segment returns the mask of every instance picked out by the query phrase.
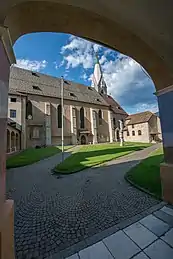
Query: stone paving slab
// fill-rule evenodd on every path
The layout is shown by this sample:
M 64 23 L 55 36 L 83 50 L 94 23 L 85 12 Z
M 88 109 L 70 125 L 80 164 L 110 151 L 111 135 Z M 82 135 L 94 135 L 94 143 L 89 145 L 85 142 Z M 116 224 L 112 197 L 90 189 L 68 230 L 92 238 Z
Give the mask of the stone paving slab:
M 164 236 L 161 237 L 162 239 L 163 240 L 171 246 L 173 247 L 173 227 L 171 230 L 167 232 Z
M 162 235 L 170 229 L 168 228 L 170 228 L 168 224 L 159 219 L 153 215 L 148 215 L 148 216 L 139 221 L 143 225 L 155 234 L 155 235 L 160 236 Z
M 147 255 L 142 252 L 140 253 L 134 257 L 132 258 L 135 259 L 149 259 L 148 256 L 145 256 Z
M 66 259 L 80 259 L 78 255 L 79 254 L 75 254 L 71 256 Z
M 150 231 L 141 224 L 138 222 L 137 222 L 128 227 L 124 229 L 124 232 L 139 246 L 142 250 L 150 244 L 157 239 L 157 236 Z
M 123 231 L 118 231 L 118 232 L 104 239 L 103 241 L 113 256 L 118 259 L 128 259 L 140 252 L 140 250 L 138 246 L 126 235 L 125 235 Z
M 172 259 L 173 257 L 173 249 L 169 248 L 171 247 L 166 244 L 166 243 L 161 240 L 158 240 L 156 241 L 144 250 L 144 251 L 148 256 L 151 259 Z
M 156 211 L 153 213 L 154 215 L 155 216 L 161 220 L 166 223 L 171 227 L 173 227 L 173 216 L 170 215 L 166 213 L 161 210 L 157 210 L 159 211 Z
M 79 255 L 80 259 L 97 259 L 95 258 L 102 259 L 114 259 L 113 257 L 106 247 L 103 242 L 99 242 L 79 252 Z
M 166 213 L 171 216 L 173 216 L 173 209 L 172 209 L 168 207 L 165 206 L 160 210 Z

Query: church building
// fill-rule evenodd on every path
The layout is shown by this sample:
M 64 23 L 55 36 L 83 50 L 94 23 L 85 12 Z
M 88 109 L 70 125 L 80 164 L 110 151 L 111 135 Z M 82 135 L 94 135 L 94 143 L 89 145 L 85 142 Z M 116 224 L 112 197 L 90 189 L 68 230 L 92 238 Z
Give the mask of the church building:
M 49 145 L 61 145 L 62 127 L 61 85 L 62 79 L 23 69 L 13 66 L 11 69 L 9 89 L 8 108 L 7 147 L 7 153 L 13 152 L 30 147 Z M 73 82 L 64 80 L 63 88 L 64 104 L 64 117 L 63 121 L 64 131 L 64 142 L 66 145 L 71 144 L 88 144 L 110 142 L 119 141 L 119 133 L 120 129 L 119 120 L 124 122 L 128 115 L 116 101 L 111 96 L 107 94 L 107 86 L 97 57 L 94 68 L 92 86 L 87 86 Z

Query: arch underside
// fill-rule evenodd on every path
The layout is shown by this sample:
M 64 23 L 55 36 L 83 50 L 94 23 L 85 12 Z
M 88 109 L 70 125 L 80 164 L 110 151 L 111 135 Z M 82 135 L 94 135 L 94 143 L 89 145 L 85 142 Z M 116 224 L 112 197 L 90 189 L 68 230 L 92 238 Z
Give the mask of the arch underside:
M 150 44 L 146 42 L 147 38 L 143 34 L 143 39 L 136 34 L 130 27 L 120 24 L 120 14 L 117 18 L 117 21 L 107 18 L 103 15 L 95 14 L 94 9 L 89 11 L 83 8 L 74 6 L 76 2 L 75 0 L 71 5 L 48 1 L 28 1 L 15 6 L 9 10 L 5 20 L 3 24 L 9 28 L 11 37 L 13 43 L 21 36 L 27 33 L 38 32 L 60 32 L 69 33 L 98 43 L 118 51 L 131 57 L 141 64 L 151 76 L 155 84 L 157 91 L 172 84 L 173 74 L 173 63 L 168 60 L 167 56 L 163 57 L 158 51 L 156 45 L 151 46 L 151 39 Z M 80 2 L 84 5 L 83 1 Z M 136 7 L 132 7 L 132 9 Z

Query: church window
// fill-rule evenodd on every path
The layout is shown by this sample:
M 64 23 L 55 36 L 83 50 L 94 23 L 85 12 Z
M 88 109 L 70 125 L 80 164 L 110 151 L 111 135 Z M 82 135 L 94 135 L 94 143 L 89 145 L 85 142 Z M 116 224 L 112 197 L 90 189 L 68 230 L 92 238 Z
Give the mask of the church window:
M 10 100 L 12 102 L 16 102 L 17 98 L 13 97 L 11 97 Z
M 10 118 L 16 118 L 16 110 L 12 109 L 10 109 Z
M 135 131 L 132 131 L 132 136 L 135 136 Z
M 32 119 L 33 118 L 32 111 L 32 105 L 31 101 L 28 100 L 26 104 L 26 119 Z
M 82 130 L 85 126 L 84 123 L 85 125 L 84 118 L 84 109 L 85 108 L 81 107 L 80 112 L 80 127 Z
M 132 128 L 134 128 L 134 125 L 132 123 Z
M 115 129 L 116 127 L 116 120 L 117 119 L 113 118 L 113 125 Z
M 130 134 L 128 130 L 127 131 L 127 136 L 130 136 Z
M 99 98 L 95 99 L 99 102 L 100 102 L 100 99 Z
M 32 133 L 32 138 L 37 139 L 40 137 L 40 132 L 38 127 L 34 127 Z
M 46 108 L 45 106 L 46 110 L 45 113 L 47 114 L 45 115 L 50 115 L 50 103 L 46 103 Z
M 36 73 L 34 72 L 33 72 L 32 71 L 32 75 L 38 77 L 40 76 Z
M 143 134 L 142 133 L 141 130 L 138 130 L 138 134 L 139 136 Z
M 38 86 L 37 86 L 33 85 L 33 89 L 36 90 L 42 91 L 41 90 Z
M 57 111 L 58 121 L 58 128 L 62 128 L 62 109 L 61 105 L 58 105 Z
M 73 97 L 76 97 L 74 93 L 70 93 L 69 95 Z
M 98 113 L 99 121 L 99 125 L 102 125 L 102 111 L 100 109 Z

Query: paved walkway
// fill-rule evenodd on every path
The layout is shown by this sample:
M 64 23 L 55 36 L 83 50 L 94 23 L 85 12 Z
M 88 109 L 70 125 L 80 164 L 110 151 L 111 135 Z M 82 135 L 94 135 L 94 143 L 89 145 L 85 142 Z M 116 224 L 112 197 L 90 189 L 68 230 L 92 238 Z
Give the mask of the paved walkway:
M 157 210 L 151 214 L 132 224 L 122 229 L 98 242 L 93 245 L 88 247 L 69 257 L 66 259 L 131 259 L 129 258 L 138 259 L 173 259 L 173 209 L 165 206 L 164 205 L 161 209 Z M 59 258 L 55 256 L 54 259 Z
M 7 196 L 15 199 L 15 237 L 16 259 L 31 259 L 38 258 L 42 259 L 58 253 L 64 255 L 67 248 L 78 244 L 78 251 L 83 247 L 86 239 L 91 244 L 96 241 L 91 239 L 95 234 L 99 235 L 119 223 L 159 203 L 159 202 L 150 196 L 136 189 L 124 180 L 124 175 L 128 170 L 142 159 L 146 158 L 150 152 L 158 146 L 153 146 L 146 149 L 118 159 L 110 162 L 104 166 L 83 171 L 72 175 L 64 176 L 57 178 L 51 174 L 51 169 L 62 159 L 60 154 L 31 165 L 22 168 L 10 169 L 7 173 Z M 66 152 L 66 157 L 70 154 Z

